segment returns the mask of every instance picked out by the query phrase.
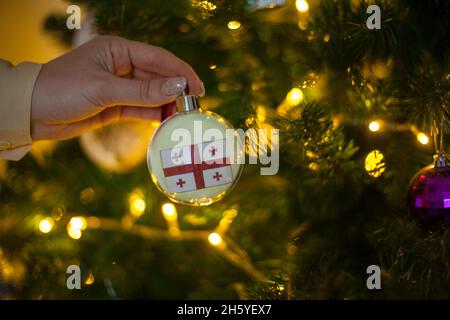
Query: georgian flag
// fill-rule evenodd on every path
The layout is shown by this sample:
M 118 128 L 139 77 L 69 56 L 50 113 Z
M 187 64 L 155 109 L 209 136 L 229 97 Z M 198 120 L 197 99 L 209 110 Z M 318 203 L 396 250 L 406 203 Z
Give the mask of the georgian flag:
M 232 183 L 232 172 L 226 144 L 226 140 L 218 140 L 176 148 L 165 149 L 161 151 L 161 159 L 167 187 L 169 192 L 184 192 Z

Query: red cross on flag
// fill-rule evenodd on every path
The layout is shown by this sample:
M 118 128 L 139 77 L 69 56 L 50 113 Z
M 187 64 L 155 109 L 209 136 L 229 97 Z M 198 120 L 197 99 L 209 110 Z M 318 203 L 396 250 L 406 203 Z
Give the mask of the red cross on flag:
M 161 151 L 161 159 L 168 192 L 183 192 L 206 188 L 231 183 L 233 180 L 232 172 L 226 145 L 226 140 L 219 140 L 175 148 L 165 149 Z

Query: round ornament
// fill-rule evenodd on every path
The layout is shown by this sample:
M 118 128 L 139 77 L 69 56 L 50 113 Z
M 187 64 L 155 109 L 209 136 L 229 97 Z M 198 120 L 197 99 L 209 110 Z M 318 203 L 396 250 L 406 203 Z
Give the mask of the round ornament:
M 152 135 L 155 128 L 160 122 L 153 122 L 149 125 L 149 121 L 133 120 L 128 120 L 115 123 L 87 133 L 80 137 L 80 144 L 87 157 L 94 163 L 101 168 L 116 173 L 123 173 L 131 170 L 143 162 L 146 156 L 146 147 L 149 139 Z
M 445 230 L 450 231 L 450 168 L 446 163 L 445 155 L 441 153 L 435 156 L 435 162 L 419 171 L 413 178 L 410 184 L 408 196 L 408 204 L 410 213 L 424 229 L 431 231 L 440 231 Z
M 240 137 L 229 123 L 216 113 L 205 111 L 200 108 L 197 97 L 190 95 L 183 95 L 176 99 L 177 112 L 166 119 L 155 131 L 148 146 L 147 162 L 152 179 L 160 191 L 174 202 L 195 206 L 204 206 L 209 205 L 223 198 L 232 188 L 236 183 L 242 171 L 244 154 Z

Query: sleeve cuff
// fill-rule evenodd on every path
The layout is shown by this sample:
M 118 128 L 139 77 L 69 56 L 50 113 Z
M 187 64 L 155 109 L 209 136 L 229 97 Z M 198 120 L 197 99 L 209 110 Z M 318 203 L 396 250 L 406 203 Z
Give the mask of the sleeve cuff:
M 42 65 L 28 62 L 24 62 L 14 67 L 0 73 L 0 91 L 2 98 L 0 102 L 0 157 L 10 160 L 19 160 L 30 150 L 32 141 L 30 131 L 31 103 L 33 91 L 36 79 L 41 69 Z
M 30 150 L 32 146 L 33 145 L 29 144 L 24 146 L 14 148 L 14 149 L 4 151 L 0 151 L 0 158 L 7 160 L 17 161 L 24 157 Z

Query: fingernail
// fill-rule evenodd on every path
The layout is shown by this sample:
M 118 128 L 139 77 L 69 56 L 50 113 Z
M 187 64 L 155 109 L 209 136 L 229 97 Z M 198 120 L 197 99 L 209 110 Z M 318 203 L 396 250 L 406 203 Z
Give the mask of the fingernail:
M 201 82 L 200 88 L 201 90 L 199 95 L 200 97 L 204 97 L 206 92 L 205 89 L 203 82 Z
M 181 94 L 185 89 L 187 85 L 187 81 L 186 79 L 182 77 L 177 77 L 179 78 L 175 78 L 167 79 L 164 83 L 162 87 L 162 93 L 166 95 L 167 96 L 171 96 Z

